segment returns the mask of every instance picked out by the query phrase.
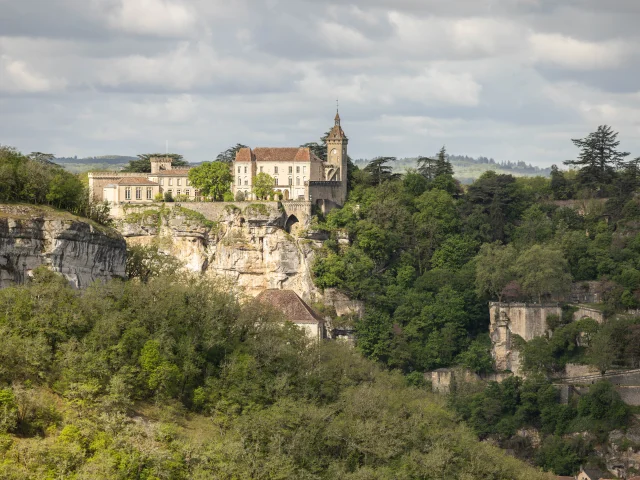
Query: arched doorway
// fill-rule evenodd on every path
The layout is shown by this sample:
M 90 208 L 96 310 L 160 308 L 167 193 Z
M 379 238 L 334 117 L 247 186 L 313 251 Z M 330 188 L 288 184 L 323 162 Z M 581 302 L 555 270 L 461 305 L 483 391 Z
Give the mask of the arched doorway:
M 284 200 L 289 200 L 289 191 L 290 190 L 286 189 L 284 191 Z
M 291 233 L 291 229 L 293 225 L 299 223 L 299 222 L 298 218 L 294 215 L 290 215 L 287 220 L 285 224 L 285 230 L 287 233 Z

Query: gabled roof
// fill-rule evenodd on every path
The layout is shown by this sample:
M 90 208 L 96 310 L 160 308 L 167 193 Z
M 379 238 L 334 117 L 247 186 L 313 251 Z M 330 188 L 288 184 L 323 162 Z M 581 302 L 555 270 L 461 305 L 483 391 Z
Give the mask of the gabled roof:
M 260 161 L 268 162 L 309 162 L 313 161 L 322 162 L 316 155 L 314 155 L 308 147 L 259 147 L 254 149 L 248 148 L 243 148 L 237 151 L 235 162 L 242 162 Z
M 147 178 L 141 177 L 127 177 L 117 180 L 115 183 L 119 185 L 137 186 L 141 186 L 145 185 L 150 186 L 157 186 L 159 183 L 151 181 Z
M 322 317 L 318 314 L 301 299 L 294 291 L 290 290 L 267 289 L 262 292 L 255 298 L 260 302 L 266 305 L 270 305 L 277 310 L 281 311 L 286 318 L 290 321 L 297 324 L 302 323 L 314 324 L 323 323 Z

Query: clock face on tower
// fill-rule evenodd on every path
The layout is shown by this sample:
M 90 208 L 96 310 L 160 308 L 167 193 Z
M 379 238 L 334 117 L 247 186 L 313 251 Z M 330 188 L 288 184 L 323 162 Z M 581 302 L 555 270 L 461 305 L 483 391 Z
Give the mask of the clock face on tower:
M 332 155 L 336 155 L 337 151 L 335 148 L 331 151 L 331 153 Z

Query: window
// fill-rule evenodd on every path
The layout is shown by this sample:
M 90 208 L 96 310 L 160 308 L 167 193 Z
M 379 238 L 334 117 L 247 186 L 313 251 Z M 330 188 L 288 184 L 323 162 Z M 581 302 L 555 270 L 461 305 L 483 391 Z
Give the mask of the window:
M 136 200 L 141 200 L 142 198 L 142 187 L 136 187 Z
M 292 177 L 289 177 L 288 179 L 289 185 L 290 187 L 293 183 Z
M 300 177 L 296 177 L 296 185 L 299 186 L 300 184 Z
M 147 201 L 148 200 L 152 200 L 153 198 L 153 188 L 151 187 L 147 187 L 146 194 Z
M 190 181 L 187 177 L 186 182 L 186 186 L 190 186 L 191 184 L 190 185 Z
M 238 177 L 237 182 L 238 185 L 242 185 L 242 182 L 240 177 Z
M 171 195 L 172 195 L 172 189 L 168 189 L 168 194 Z
M 303 166 L 303 173 L 306 173 L 306 166 Z
M 274 179 L 274 183 L 277 187 L 278 183 L 278 179 L 276 176 Z
M 260 166 L 260 173 L 263 173 L 263 168 L 264 167 Z
M 158 180 L 159 180 L 159 185 L 162 186 L 164 185 L 164 180 L 161 176 Z
M 296 166 L 296 173 L 300 173 L 300 167 L 298 166 Z
M 176 194 L 177 196 L 181 195 L 181 190 L 179 189 L 177 189 Z
M 238 166 L 238 173 L 241 173 L 241 166 Z
M 247 172 L 247 168 L 245 165 L 244 170 L 245 175 Z
M 293 173 L 293 168 L 294 167 L 290 166 L 288 168 L 288 173 L 291 174 Z
M 125 190 L 125 200 L 131 200 L 131 189 L 130 187 L 126 187 Z
M 278 168 L 276 165 L 274 168 L 274 174 L 278 174 Z
M 246 178 L 245 180 L 245 186 L 249 185 L 248 184 L 248 180 Z
M 179 186 L 181 186 L 181 178 L 178 178 L 177 181 L 176 185 Z
M 185 190 L 185 195 L 188 196 L 190 196 L 190 190 L 188 189 Z
M 172 178 L 168 178 L 168 186 L 172 186 L 172 180 L 173 180 Z
M 303 184 L 306 184 L 307 180 L 307 179 L 306 175 L 304 178 L 303 176 Z

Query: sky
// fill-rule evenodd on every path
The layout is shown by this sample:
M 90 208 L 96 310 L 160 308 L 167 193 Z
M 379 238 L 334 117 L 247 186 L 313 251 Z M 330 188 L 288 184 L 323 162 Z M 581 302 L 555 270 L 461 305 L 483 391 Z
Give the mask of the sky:
M 219 152 L 239 142 L 252 146 L 294 146 L 316 140 L 333 125 L 337 99 L 352 158 L 433 155 L 444 145 L 451 154 L 489 157 L 548 166 L 577 156 L 572 141 L 607 123 L 620 132 L 621 148 L 640 157 L 640 2 L 634 0 L 183 0 L 0 0 L 0 144 L 13 146 L 24 152 L 41 151 L 62 156 L 132 155 L 169 149 L 194 162 L 213 160 Z

